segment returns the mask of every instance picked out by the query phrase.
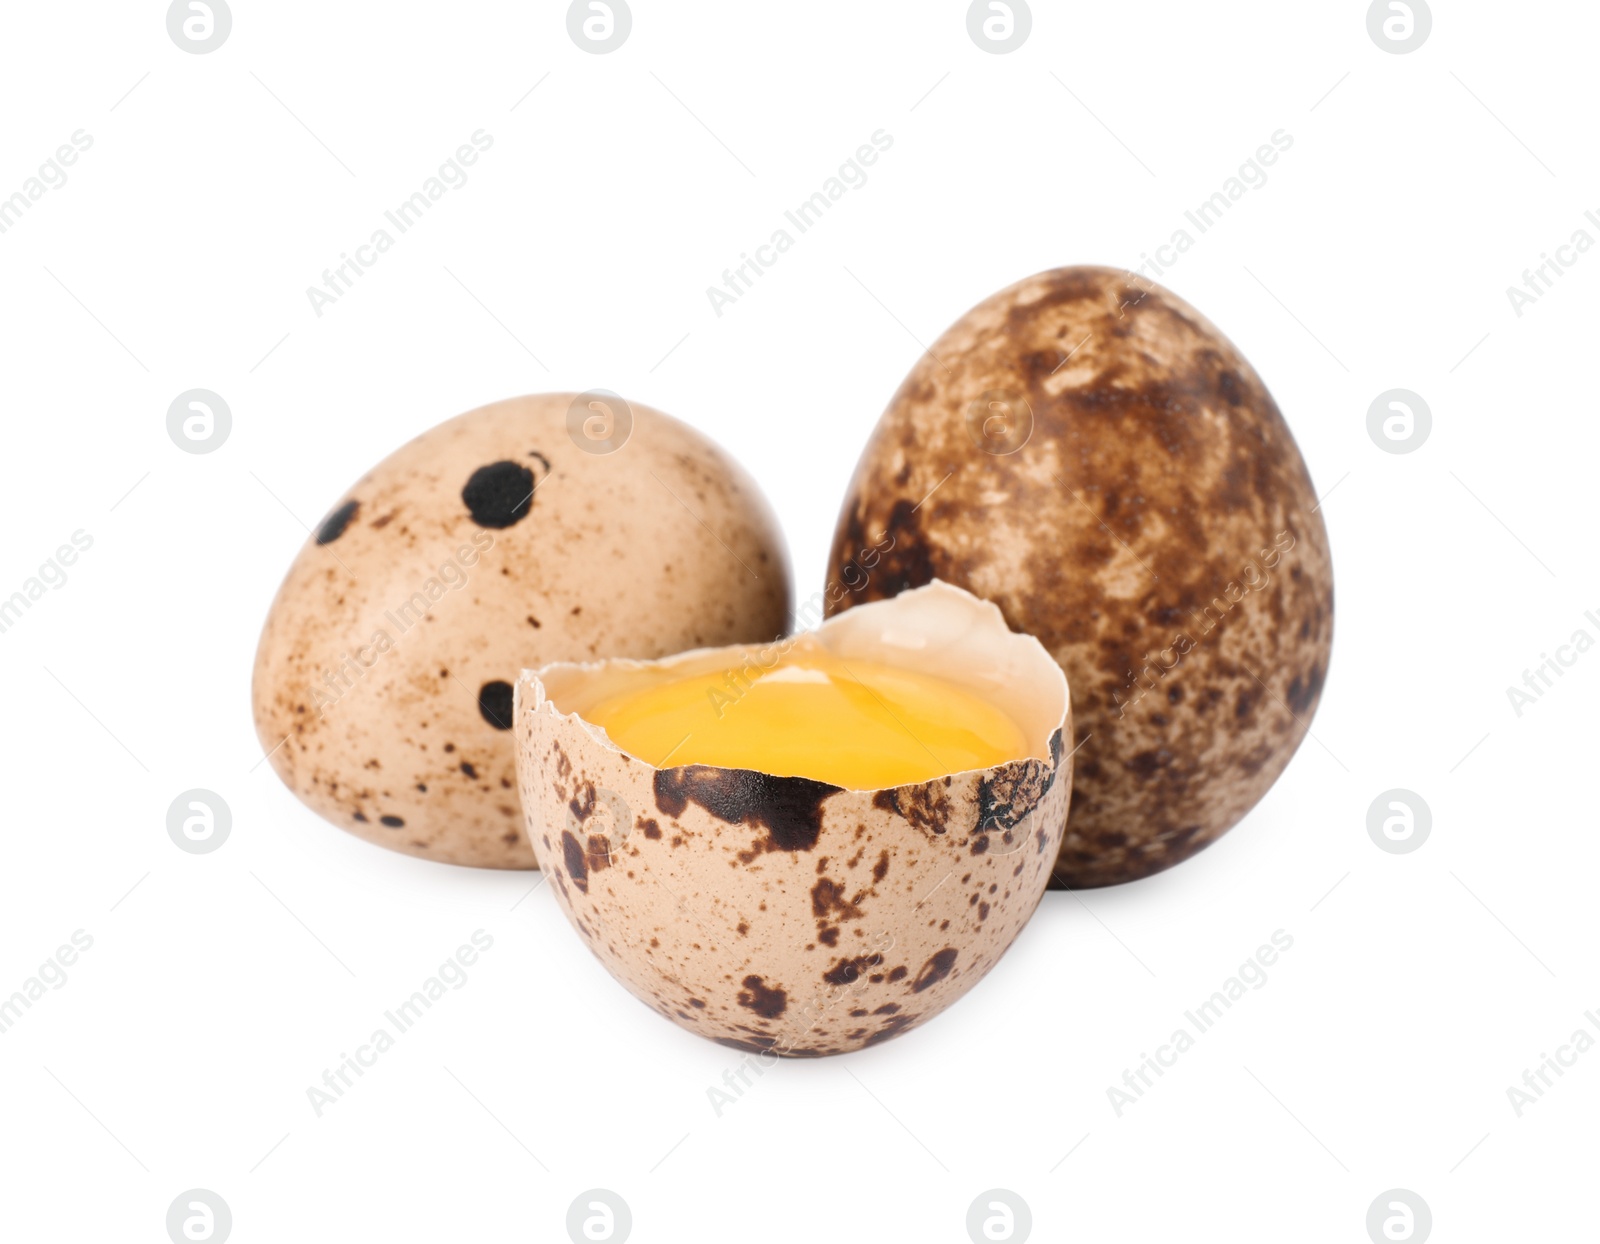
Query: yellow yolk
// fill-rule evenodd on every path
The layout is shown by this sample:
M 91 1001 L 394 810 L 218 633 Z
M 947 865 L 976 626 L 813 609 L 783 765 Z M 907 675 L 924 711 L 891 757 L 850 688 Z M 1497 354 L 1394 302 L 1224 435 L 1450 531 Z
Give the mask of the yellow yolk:
M 754 652 L 742 668 L 727 668 L 665 681 L 605 698 L 580 714 L 605 730 L 617 746 L 659 768 L 697 764 L 808 778 L 845 788 L 871 790 L 924 781 L 962 771 L 987 768 L 1025 758 L 1031 753 L 1020 726 L 1001 709 L 944 679 L 867 660 L 839 658 L 810 639 L 800 639 L 768 670 L 756 665 Z

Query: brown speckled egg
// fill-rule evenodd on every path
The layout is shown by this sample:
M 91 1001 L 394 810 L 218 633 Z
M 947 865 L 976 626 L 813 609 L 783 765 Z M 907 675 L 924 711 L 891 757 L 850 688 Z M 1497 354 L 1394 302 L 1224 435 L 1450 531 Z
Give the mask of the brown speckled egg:
M 708 438 L 668 416 L 606 396 L 551 394 L 502 401 L 453 418 L 398 449 L 349 488 L 307 541 L 290 568 L 265 622 L 254 669 L 253 703 L 258 735 L 280 777 L 302 801 L 333 823 L 383 846 L 443 862 L 502 868 L 535 868 L 516 795 L 512 691 L 522 668 L 555 660 L 658 656 L 696 646 L 771 639 L 785 632 L 790 604 L 788 556 L 775 518 L 750 477 Z
M 830 612 L 893 595 L 939 576 L 998 604 L 1011 627 L 1038 637 L 1068 675 L 1079 736 L 1071 822 L 1063 842 L 1054 884 L 1070 888 L 1116 884 L 1160 871 L 1199 851 L 1240 820 L 1277 779 L 1308 730 L 1328 669 L 1334 615 L 1330 553 L 1312 482 L 1285 421 L 1257 373 L 1219 330 L 1186 303 L 1142 277 L 1102 267 L 1046 271 L 999 292 L 965 314 L 924 355 L 896 393 L 864 452 L 840 515 L 831 560 Z
M 922 1024 L 972 988 L 1008 948 L 1041 899 L 1059 846 L 1073 774 L 1062 741 L 1072 733 L 1067 687 L 1059 669 L 1035 640 L 1009 632 L 995 607 L 947 584 L 937 583 L 828 621 L 812 636 L 841 659 L 876 660 L 950 681 L 1008 712 L 1032 747 L 1030 758 L 887 790 L 847 789 L 800 777 L 697 765 L 660 769 L 616 747 L 603 729 L 583 719 L 585 709 L 666 669 L 682 675 L 747 668 L 748 647 L 690 652 L 656 663 L 559 664 L 524 673 L 518 685 L 517 732 L 519 774 L 528 834 L 571 923 L 610 972 L 643 1002 L 682 1027 L 740 1050 L 796 1057 L 835 1054 L 874 1045 Z

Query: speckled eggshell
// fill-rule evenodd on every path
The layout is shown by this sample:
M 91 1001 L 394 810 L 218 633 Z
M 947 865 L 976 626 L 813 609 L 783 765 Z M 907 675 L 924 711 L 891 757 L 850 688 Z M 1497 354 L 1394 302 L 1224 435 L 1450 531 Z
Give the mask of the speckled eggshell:
M 502 401 L 453 418 L 397 450 L 352 486 L 308 539 L 290 568 L 266 619 L 254 668 L 253 704 L 258 736 L 280 777 L 301 800 L 329 821 L 379 845 L 442 862 L 501 868 L 536 867 L 517 804 L 512 714 L 515 682 L 526 665 L 611 656 L 654 657 L 696 646 L 772 639 L 785 631 L 790 608 L 789 567 L 780 528 L 751 478 L 702 434 L 654 410 L 633 403 L 631 436 L 609 452 L 568 416 L 576 394 L 552 394 Z
M 956 322 L 920 360 L 891 401 L 861 459 L 841 512 L 831 559 L 830 613 L 892 595 L 939 576 L 998 604 L 1012 628 L 1037 636 L 1068 674 L 1079 736 L 1073 805 L 1053 884 L 1074 889 L 1143 878 L 1193 855 L 1239 821 L 1273 785 L 1306 734 L 1328 671 L 1334 611 L 1330 553 L 1312 482 L 1285 421 L 1257 373 L 1221 332 L 1185 302 L 1140 276 L 1106 268 L 1078 267 L 1042 272 L 988 298 Z
M 1046 699 L 1031 725 L 1043 757 L 877 792 L 847 790 L 802 778 L 699 766 L 659 769 L 617 748 L 603 732 L 548 699 L 542 677 L 571 676 L 572 668 L 525 673 L 518 689 L 519 772 L 529 834 L 565 914 L 605 967 L 640 1000 L 682 1027 L 736 1049 L 792 1057 L 831 1055 L 872 1046 L 917 1027 L 964 995 L 993 967 L 1034 911 L 1048 883 L 1065 819 L 1073 771 L 1061 743 L 1071 732 L 1067 690 L 1042 648 L 1026 637 L 1009 635 L 993 607 L 942 583 L 910 595 L 945 611 L 940 623 L 989 610 L 981 647 L 1017 643 L 1008 658 Z M 959 677 L 971 639 L 954 627 L 940 652 L 945 677 Z M 881 616 L 864 609 L 849 644 L 868 645 Z M 714 667 L 718 654 L 689 653 L 673 660 L 688 672 Z M 904 612 L 887 616 L 885 633 L 908 630 Z M 729 669 L 741 666 L 743 649 L 721 657 Z M 825 642 L 838 622 L 815 632 Z

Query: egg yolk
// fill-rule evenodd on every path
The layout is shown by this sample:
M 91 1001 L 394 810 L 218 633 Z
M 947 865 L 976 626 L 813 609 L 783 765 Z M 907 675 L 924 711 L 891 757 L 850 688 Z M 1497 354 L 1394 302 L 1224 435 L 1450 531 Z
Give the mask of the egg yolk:
M 660 681 L 605 698 L 581 713 L 627 752 L 659 768 L 698 764 L 804 777 L 849 789 L 877 790 L 1010 762 L 1030 755 L 1023 730 L 1005 711 L 945 679 L 868 660 L 840 658 L 811 639 L 801 638 L 771 666 L 758 666 L 755 651 L 742 666 Z

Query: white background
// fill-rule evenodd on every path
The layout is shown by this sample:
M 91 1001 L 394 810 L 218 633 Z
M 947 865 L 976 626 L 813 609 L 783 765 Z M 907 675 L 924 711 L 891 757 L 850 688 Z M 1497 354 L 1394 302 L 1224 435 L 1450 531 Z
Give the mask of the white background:
M 593 1186 L 626 1198 L 636 1240 L 963 1240 L 972 1199 L 998 1186 L 1028 1202 L 1037 1239 L 1363 1240 L 1372 1199 L 1399 1186 L 1427 1200 L 1437 1240 L 1571 1239 L 1592 1228 L 1600 1051 L 1587 1054 L 1518 1118 L 1505 1091 L 1600 1009 L 1593 704 L 1600 653 L 1588 653 L 1519 719 L 1505 691 L 1597 613 L 1594 353 L 1600 251 L 1517 317 L 1505 292 L 1600 209 L 1593 126 L 1594 6 L 1435 2 L 1433 34 L 1417 53 L 1388 55 L 1367 36 L 1365 3 L 1035 4 L 1032 37 L 1009 56 L 975 47 L 960 3 L 635 4 L 632 37 L 609 56 L 576 47 L 561 3 L 236 3 L 230 40 L 207 56 L 175 48 L 160 3 L 7 5 L 0 40 L 0 194 L 10 194 L 80 128 L 94 146 L 0 241 L 1 596 L 18 589 L 79 528 L 94 546 L 0 641 L 6 696 L 0 995 L 18 987 L 78 928 L 94 945 L 0 1042 L 0 1219 L 6 1239 L 164 1240 L 166 1207 L 186 1188 L 212 1189 L 232 1207 L 234 1240 L 563 1240 L 568 1203 Z M 847 1058 L 777 1066 L 718 1117 L 706 1097 L 737 1057 L 653 1016 L 607 978 L 530 875 L 457 870 L 381 851 L 316 819 L 262 765 L 248 709 L 251 656 L 269 600 L 307 530 L 365 469 L 444 417 L 514 393 L 604 386 L 688 420 L 728 447 L 760 480 L 784 521 L 802 594 L 820 588 L 836 509 L 871 424 L 922 348 L 975 301 L 1030 272 L 1065 263 L 1136 265 L 1280 128 L 1293 148 L 1163 279 L 1231 335 L 1281 403 L 1325 501 L 1338 581 L 1335 657 L 1314 734 L 1264 803 L 1214 847 L 1169 873 L 1116 890 L 1050 895 L 1005 962 L 954 1010 L 906 1038 Z M 319 1120 L 305 1092 L 477 928 L 495 943 L 452 994 Z M 304 292 L 479 128 L 495 140 L 469 177 L 319 319 Z M 704 292 L 880 128 L 894 141 L 870 174 L 720 319 Z M 1278 928 L 1294 949 L 1121 1118 L 1106 1092 Z M 1428 443 L 1405 457 L 1382 452 L 1365 431 L 1372 398 L 1395 386 L 1421 393 L 1434 413 Z M 216 453 L 182 454 L 165 432 L 167 404 L 195 386 L 224 395 L 235 426 Z M 183 854 L 166 835 L 166 807 L 191 786 L 224 796 L 234 830 L 214 855 Z M 1386 854 L 1367 836 L 1367 807 L 1394 786 L 1427 800 L 1434 830 L 1414 854 Z

